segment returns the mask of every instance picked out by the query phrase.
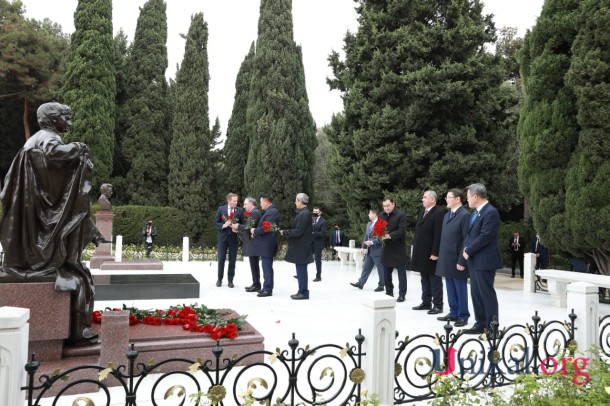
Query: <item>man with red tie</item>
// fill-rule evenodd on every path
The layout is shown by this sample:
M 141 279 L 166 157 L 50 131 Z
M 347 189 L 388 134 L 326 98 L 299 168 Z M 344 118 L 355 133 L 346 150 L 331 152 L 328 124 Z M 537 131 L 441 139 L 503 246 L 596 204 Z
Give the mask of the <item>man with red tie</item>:
M 218 207 L 213 225 L 218 230 L 217 239 L 218 280 L 215 286 L 220 287 L 224 276 L 224 267 L 227 251 L 229 255 L 228 278 L 228 288 L 234 288 L 233 280 L 235 272 L 236 261 L 239 241 L 237 231 L 232 228 L 232 224 L 244 224 L 243 210 L 237 206 L 238 195 L 234 193 L 229 193 L 226 198 L 228 204 Z

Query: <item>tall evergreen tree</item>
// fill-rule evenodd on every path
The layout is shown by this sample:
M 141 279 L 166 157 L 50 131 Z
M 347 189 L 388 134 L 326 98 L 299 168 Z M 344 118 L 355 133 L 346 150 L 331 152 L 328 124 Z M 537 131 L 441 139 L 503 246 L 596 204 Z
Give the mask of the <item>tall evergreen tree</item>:
M 293 41 L 292 0 L 261 0 L 258 34 L 247 116 L 247 122 L 250 142 L 244 180 L 247 193 L 254 196 L 264 193 L 272 194 L 275 198 L 281 214 L 287 219 L 294 215 L 294 198 L 297 193 L 304 192 L 311 196 L 313 192 L 314 151 L 316 146 L 315 125 L 309 109 L 301 50 Z
M 22 124 L 20 133 L 19 148 L 31 134 L 30 121 L 36 122 L 35 112 L 40 104 L 58 96 L 58 88 L 61 84 L 63 72 L 65 68 L 65 56 L 68 52 L 69 44 L 67 37 L 61 32 L 61 26 L 46 19 L 42 22 L 32 19 L 25 19 L 23 5 L 19 0 L 11 3 L 6 0 L 0 0 L 0 88 L 2 88 L 3 102 L 9 102 L 13 105 L 17 99 L 21 104 L 21 113 L 18 119 Z M 2 114 L 3 120 L 8 120 L 7 114 Z M 13 109 L 12 105 L 4 113 Z
M 521 64 L 526 96 L 521 110 L 518 130 L 520 147 L 519 172 L 519 184 L 524 196 L 528 200 L 534 227 L 545 243 L 553 251 L 566 250 L 570 243 L 572 233 L 566 223 L 565 214 L 565 203 L 567 164 L 578 142 L 579 127 L 576 118 L 576 100 L 572 89 L 566 85 L 565 78 L 571 62 L 572 44 L 577 32 L 577 18 L 580 0 L 546 0 L 536 24 L 526 36 L 521 56 Z
M 124 136 L 121 147 L 126 169 L 126 175 L 124 185 L 126 198 L 131 204 L 150 205 L 163 205 L 167 203 L 167 191 L 169 125 L 168 86 L 164 75 L 168 65 L 167 50 L 167 27 L 166 4 L 163 0 L 148 0 L 140 10 L 133 43 L 128 59 L 126 103 L 123 107 L 122 117 L 126 125 Z
M 244 185 L 244 172 L 236 163 L 242 162 L 248 158 L 249 140 L 250 136 L 247 131 L 247 125 L 246 121 L 250 87 L 251 83 L 255 50 L 255 45 L 252 43 L 249 51 L 241 65 L 236 79 L 235 88 L 235 95 L 232 113 L 228 123 L 226 134 L 226 139 L 223 150 L 224 157 L 223 164 L 222 178 L 224 182 L 224 189 L 228 192 L 233 192 L 243 196 L 245 190 Z
M 72 128 L 66 137 L 66 141 L 79 141 L 87 144 L 95 167 L 93 175 L 93 189 L 96 194 L 101 184 L 109 181 L 112 173 L 114 143 L 116 86 L 114 64 L 115 57 L 112 22 L 112 0 L 79 0 L 74 16 L 75 31 L 72 36 L 70 58 L 67 67 L 63 89 L 63 101 L 75 111 Z
M 577 147 L 571 157 L 566 179 L 566 193 L 565 206 L 566 224 L 571 236 L 569 251 L 576 255 L 584 253 L 594 258 L 601 272 L 606 275 L 610 275 L 610 204 L 607 197 L 610 187 L 610 7 L 610 0 L 585 0 L 580 3 L 579 19 L 577 23 L 578 33 L 572 45 L 572 60 L 567 76 L 567 82 L 572 88 L 576 97 L 577 119 L 580 129 Z
M 224 171 L 224 149 L 220 148 L 222 134 L 219 116 L 216 117 L 216 118 L 210 134 L 211 141 L 210 162 L 213 174 L 222 174 Z M 224 203 L 227 190 L 222 182 L 212 182 L 210 194 L 210 201 L 214 203 Z M 243 163 L 243 156 L 242 161 Z
M 173 123 L 173 136 L 170 155 L 169 194 L 170 204 L 186 213 L 188 228 L 193 238 L 199 238 L 205 227 L 209 227 L 212 208 L 215 202 L 211 193 L 211 186 L 214 175 L 214 167 L 211 161 L 211 148 L 212 142 L 210 134 L 208 104 L 209 76 L 207 51 L 208 29 L 202 13 L 193 15 L 186 39 L 184 57 L 176 78 L 176 106 Z
M 359 29 L 356 34 L 347 33 L 345 40 L 346 59 L 342 61 L 336 51 L 328 58 L 336 78 L 329 80 L 330 87 L 343 92 L 345 114 L 333 117 L 328 137 L 335 147 L 331 159 L 334 177 L 342 180 L 339 185 L 352 225 L 365 222 L 365 208 L 380 201 L 384 194 L 392 193 L 403 210 L 413 215 L 419 207 L 422 193 L 428 189 L 443 191 L 450 187 L 462 187 L 475 181 L 487 184 L 495 204 L 506 190 L 498 190 L 506 155 L 505 145 L 509 135 L 505 128 L 509 108 L 515 101 L 511 92 L 504 91 L 501 86 L 506 75 L 498 57 L 485 51 L 485 46 L 496 39 L 491 16 L 482 16 L 482 4 L 477 0 L 424 0 L 396 2 L 375 0 L 358 2 Z

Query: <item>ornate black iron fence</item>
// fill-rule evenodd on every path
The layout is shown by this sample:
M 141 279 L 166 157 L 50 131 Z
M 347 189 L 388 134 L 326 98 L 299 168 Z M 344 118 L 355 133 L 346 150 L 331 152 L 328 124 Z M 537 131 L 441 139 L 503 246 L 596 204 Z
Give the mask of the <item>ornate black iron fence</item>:
M 238 357 L 223 358 L 223 349 L 218 341 L 213 349 L 213 359 L 206 360 L 170 359 L 155 363 L 138 363 L 138 351 L 132 346 L 127 353 L 127 365 L 105 367 L 97 365 L 81 366 L 47 375 L 41 375 L 36 383 L 35 376 L 40 364 L 34 358 L 26 365 L 28 385 L 22 388 L 27 394 L 29 406 L 38 405 L 54 387 L 55 392 L 53 404 L 66 404 L 62 401 L 68 392 L 96 392 L 95 396 L 104 398 L 95 402 L 86 395 L 79 395 L 79 399 L 87 404 L 106 405 L 123 403 L 127 406 L 136 406 L 139 399 L 156 404 L 191 404 L 188 398 L 191 394 L 204 393 L 203 400 L 215 400 L 221 405 L 231 405 L 244 404 L 244 395 L 258 403 L 270 405 L 296 404 L 301 402 L 311 405 L 333 404 L 348 405 L 360 404 L 361 384 L 365 377 L 362 368 L 362 344 L 365 338 L 359 333 L 355 337 L 356 345 L 344 345 L 327 344 L 314 347 L 299 347 L 299 342 L 294 335 L 288 343 L 289 350 L 257 351 Z M 110 391 L 115 386 L 121 387 L 120 399 L 110 397 L 118 391 Z M 152 386 L 143 384 L 146 378 L 153 379 Z M 81 376 L 88 371 L 90 377 L 74 378 L 70 376 Z M 85 391 L 80 386 L 92 387 L 96 389 Z M 196 400 L 195 405 L 203 404 Z
M 542 323 L 537 311 L 532 318 L 533 324 L 515 325 L 498 330 L 498 324 L 494 321 L 496 333 L 490 332 L 489 335 L 476 336 L 452 333 L 453 327 L 448 323 L 444 326 L 445 332 L 444 336 L 438 335 L 423 334 L 412 338 L 408 337 L 399 341 L 396 350 L 396 356 L 394 400 L 396 405 L 435 398 L 434 387 L 442 375 L 453 375 L 461 379 L 465 386 L 473 389 L 492 388 L 512 384 L 519 374 L 526 373 L 538 374 L 542 364 L 549 369 L 554 362 L 551 358 L 573 353 L 575 348 L 574 335 L 574 321 L 577 316 L 572 312 L 569 316 L 570 322 L 551 321 Z

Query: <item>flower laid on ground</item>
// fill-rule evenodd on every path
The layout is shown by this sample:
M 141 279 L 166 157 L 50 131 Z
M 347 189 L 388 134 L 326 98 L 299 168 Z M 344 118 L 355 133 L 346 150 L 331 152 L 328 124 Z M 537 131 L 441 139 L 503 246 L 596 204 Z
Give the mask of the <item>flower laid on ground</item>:
M 173 306 L 165 310 L 160 309 L 152 310 L 143 310 L 133 307 L 127 307 L 124 303 L 122 309 L 114 308 L 115 309 L 107 308 L 103 311 L 118 311 L 125 310 L 130 311 L 129 322 L 130 325 L 144 324 L 158 326 L 182 326 L 182 330 L 209 334 L 213 340 L 218 340 L 223 337 L 233 339 L 238 336 L 238 331 L 242 329 L 246 316 L 241 316 L 234 318 L 226 319 L 223 312 L 200 305 L 194 304 L 190 306 Z M 103 312 L 101 311 L 94 311 L 92 317 L 92 323 L 101 324 L 103 317 Z
M 274 232 L 279 230 L 279 228 L 277 225 L 277 224 L 269 222 L 270 221 L 263 221 L 262 224 L 264 233 L 265 232 L 270 232 L 268 231 Z
M 374 225 L 373 230 L 372 236 L 378 238 L 379 240 L 383 242 L 382 238 L 387 232 L 386 228 L 388 224 L 388 222 L 383 219 L 379 218 L 378 218 Z

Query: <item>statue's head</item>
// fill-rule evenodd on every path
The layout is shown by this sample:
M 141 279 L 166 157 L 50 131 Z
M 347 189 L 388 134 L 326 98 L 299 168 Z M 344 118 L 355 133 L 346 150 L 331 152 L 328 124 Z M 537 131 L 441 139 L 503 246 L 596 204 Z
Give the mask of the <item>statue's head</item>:
M 105 183 L 100 186 L 100 191 L 101 195 L 104 195 L 109 198 L 112 196 L 113 188 L 113 186 L 112 185 L 108 183 Z
M 43 128 L 55 130 L 61 133 L 65 132 L 70 128 L 72 115 L 73 113 L 69 106 L 54 102 L 41 104 L 37 111 L 37 117 L 40 127 Z

